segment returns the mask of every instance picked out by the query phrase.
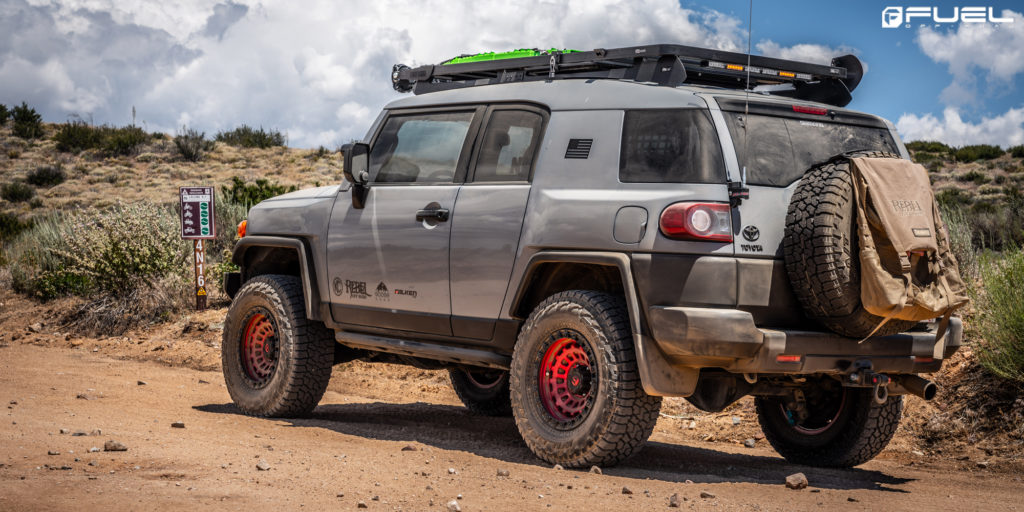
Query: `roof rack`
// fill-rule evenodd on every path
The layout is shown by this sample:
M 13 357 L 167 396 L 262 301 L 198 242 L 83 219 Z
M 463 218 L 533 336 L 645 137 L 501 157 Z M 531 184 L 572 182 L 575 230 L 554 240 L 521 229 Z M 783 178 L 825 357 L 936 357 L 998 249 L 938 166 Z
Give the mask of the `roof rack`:
M 672 87 L 687 83 L 745 90 L 749 70 L 749 84 L 754 91 L 824 103 L 842 107 L 852 100 L 851 93 L 862 79 L 863 69 L 858 57 L 850 55 L 834 58 L 829 66 L 673 44 L 650 45 L 587 51 L 563 50 L 518 50 L 511 52 L 458 57 L 437 65 L 426 65 L 413 68 L 398 63 L 392 69 L 392 84 L 396 91 L 420 94 L 444 90 L 513 82 L 564 79 L 613 79 L 652 83 Z

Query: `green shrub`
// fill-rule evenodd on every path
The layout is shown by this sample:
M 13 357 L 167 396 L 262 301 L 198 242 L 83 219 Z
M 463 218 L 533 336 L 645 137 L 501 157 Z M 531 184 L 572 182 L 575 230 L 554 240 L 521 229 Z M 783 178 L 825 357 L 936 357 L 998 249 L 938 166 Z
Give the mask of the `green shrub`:
M 6 106 L 0 103 L 0 126 L 3 126 L 7 121 L 10 116 L 10 112 Z
M 1024 383 L 1024 285 L 1024 251 L 1015 250 L 1007 252 L 1002 258 L 993 258 L 982 267 L 984 290 L 979 297 L 977 327 L 984 340 L 979 355 L 980 363 L 991 372 L 1001 377 Z
M 15 107 L 12 112 L 13 124 L 12 133 L 16 136 L 25 139 L 31 139 L 43 137 L 43 131 L 40 114 L 24 102 L 19 106 Z
M 968 216 L 962 208 L 954 207 L 950 208 L 940 208 L 940 213 L 945 224 L 949 236 L 949 240 L 952 252 L 957 261 L 960 273 L 969 288 L 974 287 L 974 280 L 979 276 L 978 259 L 977 252 L 973 245 L 972 228 L 968 220 Z
M 929 152 L 920 151 L 916 152 L 912 155 L 914 161 L 918 163 L 924 164 L 935 161 L 943 161 L 944 157 L 938 154 Z
M 956 208 L 964 205 L 968 205 L 972 203 L 973 199 L 971 195 L 963 190 L 958 188 L 948 188 L 941 190 L 935 194 L 936 200 L 940 207 L 947 208 Z
M 1001 156 L 1005 153 L 999 146 L 982 144 L 980 145 L 972 145 L 961 147 L 954 152 L 955 159 L 960 162 L 970 162 L 978 160 L 990 160 Z
M 1019 145 L 1009 148 L 1008 151 L 1012 157 L 1017 158 L 1024 158 L 1024 145 Z
M 913 141 L 905 144 L 906 148 L 911 151 L 925 151 L 935 153 L 949 153 L 952 151 L 951 147 L 940 142 L 932 141 Z
M 0 241 L 6 241 L 12 239 L 22 232 L 31 227 L 31 222 L 21 220 L 18 215 L 3 211 L 0 215 Z
M 103 130 L 98 127 L 94 127 L 82 121 L 73 121 L 62 124 L 52 138 L 56 141 L 56 150 L 64 152 L 78 153 L 85 150 L 99 148 L 103 145 L 104 135 Z
M 12 263 L 12 275 L 16 290 L 29 293 L 44 299 L 70 294 L 86 296 L 97 294 L 123 298 L 142 282 L 171 274 L 182 275 L 187 257 L 187 246 L 178 236 L 178 218 L 170 208 L 142 202 L 125 205 L 118 205 L 107 210 L 91 210 L 50 216 L 20 235 L 11 245 L 6 258 Z
M 9 182 L 0 187 L 0 198 L 12 202 L 24 202 L 32 199 L 35 195 L 35 189 L 21 181 L 12 181 L 14 182 Z
M 284 146 L 286 143 L 286 138 L 280 131 L 274 130 L 265 130 L 261 127 L 257 129 L 251 127 L 243 124 L 243 125 L 230 131 L 220 132 L 216 135 L 216 141 L 225 143 L 236 147 L 257 148 L 267 148 L 277 146 Z
M 221 196 L 225 202 L 232 203 L 249 207 L 269 198 L 297 190 L 297 187 L 293 185 L 289 187 L 272 182 L 266 179 L 257 179 L 255 183 L 249 184 L 237 176 L 234 176 L 230 187 L 221 187 Z
M 51 187 L 63 183 L 66 179 L 66 174 L 61 163 L 48 165 L 42 165 L 31 171 L 27 175 L 26 181 L 30 184 L 39 187 Z
M 105 128 L 106 135 L 103 148 L 106 153 L 113 156 L 131 156 L 137 154 L 140 146 L 149 140 L 149 135 L 143 130 L 136 126 L 126 126 L 118 128 Z
M 960 175 L 956 176 L 956 180 L 963 182 L 972 182 L 978 185 L 982 185 L 989 182 L 990 180 L 989 176 L 983 173 L 976 170 L 972 170 Z
M 204 153 L 213 150 L 215 142 L 205 139 L 205 132 L 200 132 L 183 126 L 181 131 L 174 137 L 174 143 L 179 153 L 186 161 L 197 162 L 202 159 Z

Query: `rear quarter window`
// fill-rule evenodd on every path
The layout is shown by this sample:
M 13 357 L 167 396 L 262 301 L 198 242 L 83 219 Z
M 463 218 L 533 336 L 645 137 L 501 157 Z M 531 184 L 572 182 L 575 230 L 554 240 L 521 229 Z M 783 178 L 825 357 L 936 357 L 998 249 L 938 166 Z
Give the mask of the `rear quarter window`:
M 899 153 L 888 129 L 866 126 L 755 114 L 746 115 L 735 112 L 724 112 L 726 120 L 736 150 L 738 162 L 741 168 L 746 168 L 747 183 L 753 185 L 785 187 L 800 179 L 809 168 L 842 153 L 861 150 L 872 150 Z
M 716 132 L 708 112 L 701 109 L 666 109 L 662 110 L 629 110 L 625 112 L 619 174 L 620 181 L 630 183 L 721 183 L 725 181 L 724 161 Z

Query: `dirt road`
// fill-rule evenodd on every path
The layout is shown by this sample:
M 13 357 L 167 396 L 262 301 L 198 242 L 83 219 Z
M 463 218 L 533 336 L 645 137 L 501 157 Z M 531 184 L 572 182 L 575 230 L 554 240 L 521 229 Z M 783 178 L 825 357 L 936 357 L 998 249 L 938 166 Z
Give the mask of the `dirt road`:
M 11 344 L 0 348 L 0 398 L 7 407 L 0 431 L 0 510 L 37 510 L 272 509 L 283 510 L 358 509 L 363 502 L 369 510 L 443 510 L 455 499 L 461 510 L 668 510 L 670 496 L 677 493 L 681 508 L 763 510 L 1014 510 L 1024 507 L 1024 486 L 1020 473 L 960 469 L 940 461 L 907 462 L 889 455 L 853 470 L 822 470 L 789 465 L 760 440 L 755 448 L 683 438 L 678 419 L 662 418 L 649 446 L 634 459 L 598 474 L 553 469 L 537 461 L 522 444 L 512 420 L 474 417 L 458 405 L 440 373 L 415 371 L 378 374 L 368 365 L 337 369 L 330 390 L 311 418 L 292 420 L 254 419 L 235 413 L 219 374 L 146 362 L 112 359 L 89 351 Z M 807 475 L 811 487 L 794 492 L 782 484 L 787 475 L 801 471 Z M 128 451 L 102 451 L 108 439 L 124 444 Z M 270 469 L 256 468 L 262 460 Z

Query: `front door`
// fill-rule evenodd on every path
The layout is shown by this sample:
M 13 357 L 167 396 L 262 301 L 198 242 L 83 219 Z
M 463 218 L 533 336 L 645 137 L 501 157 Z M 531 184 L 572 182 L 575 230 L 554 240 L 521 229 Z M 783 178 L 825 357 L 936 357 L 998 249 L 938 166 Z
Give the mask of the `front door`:
M 449 285 L 449 249 L 451 220 L 476 126 L 474 120 L 481 117 L 476 109 L 443 111 L 391 112 L 370 144 L 370 186 L 363 209 L 352 207 L 350 192 L 339 193 L 330 221 L 327 247 L 329 276 L 332 286 L 332 314 L 336 322 L 380 328 L 451 336 L 451 299 Z

